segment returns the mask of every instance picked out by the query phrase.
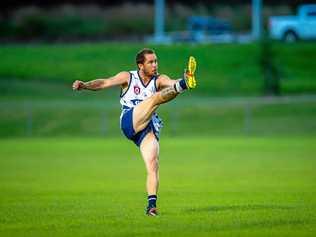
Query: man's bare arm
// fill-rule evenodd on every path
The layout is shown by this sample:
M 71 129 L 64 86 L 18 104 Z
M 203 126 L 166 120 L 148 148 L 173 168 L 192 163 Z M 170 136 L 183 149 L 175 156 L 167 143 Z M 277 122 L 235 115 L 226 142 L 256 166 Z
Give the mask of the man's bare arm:
M 130 75 L 129 72 L 121 72 L 116 75 L 112 77 L 105 79 L 98 79 L 86 82 L 81 81 L 77 80 L 73 83 L 72 88 L 73 86 L 73 90 L 80 90 L 84 89 L 89 90 L 94 90 L 94 91 L 103 89 L 115 86 L 119 86 L 123 87 L 127 86 Z

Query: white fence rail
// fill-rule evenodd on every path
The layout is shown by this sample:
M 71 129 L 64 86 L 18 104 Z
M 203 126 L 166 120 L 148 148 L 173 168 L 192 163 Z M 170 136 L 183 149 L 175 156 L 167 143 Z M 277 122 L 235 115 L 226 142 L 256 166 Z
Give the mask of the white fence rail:
M 182 97 L 170 103 L 161 106 L 158 112 L 165 121 L 163 134 L 170 135 L 235 135 L 276 135 L 307 134 L 316 135 L 316 96 L 312 96 L 245 98 L 196 98 Z M 120 107 L 118 102 L 82 101 L 0 101 L 0 137 L 21 136 L 112 136 L 120 135 L 119 122 Z

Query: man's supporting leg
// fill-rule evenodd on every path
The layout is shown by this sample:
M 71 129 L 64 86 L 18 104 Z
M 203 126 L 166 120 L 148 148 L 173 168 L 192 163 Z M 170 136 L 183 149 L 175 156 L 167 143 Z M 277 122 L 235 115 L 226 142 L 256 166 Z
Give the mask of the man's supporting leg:
M 158 162 L 159 154 L 159 144 L 153 132 L 149 132 L 145 137 L 140 145 L 140 149 L 143 159 L 144 160 L 147 172 L 147 180 L 146 185 L 148 197 L 148 202 L 147 215 L 150 210 L 155 212 L 153 215 L 157 214 L 156 211 L 156 206 L 157 194 L 159 183 L 159 166 Z
M 160 104 L 166 103 L 167 102 L 175 98 L 178 94 L 178 93 L 173 85 L 172 87 L 168 87 L 164 89 L 159 92 L 156 92 L 154 95 L 147 99 L 141 102 L 137 105 L 134 107 L 133 116 L 133 127 L 136 133 L 144 129 L 148 124 L 153 114 Z

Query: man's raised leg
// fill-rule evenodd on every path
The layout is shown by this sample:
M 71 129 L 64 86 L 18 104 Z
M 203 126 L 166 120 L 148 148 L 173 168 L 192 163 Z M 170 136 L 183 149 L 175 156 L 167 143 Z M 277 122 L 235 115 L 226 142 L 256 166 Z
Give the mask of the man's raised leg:
M 176 82 L 174 86 L 168 87 L 156 93 L 151 97 L 143 101 L 134 107 L 133 116 L 133 128 L 136 133 L 142 130 L 147 126 L 150 121 L 153 114 L 159 105 L 167 102 L 175 98 L 178 94 L 187 89 L 191 89 L 196 87 L 196 82 L 194 73 L 196 69 L 196 62 L 195 58 L 191 56 L 188 63 L 188 67 L 184 76 L 184 78 Z
M 164 89 L 159 92 L 156 92 L 154 95 L 135 106 L 133 112 L 133 127 L 136 133 L 142 130 L 147 126 L 150 121 L 153 114 L 160 104 L 166 103 L 167 102 L 175 98 L 178 94 L 178 93 L 174 87 L 172 86 L 173 87 L 168 87 Z

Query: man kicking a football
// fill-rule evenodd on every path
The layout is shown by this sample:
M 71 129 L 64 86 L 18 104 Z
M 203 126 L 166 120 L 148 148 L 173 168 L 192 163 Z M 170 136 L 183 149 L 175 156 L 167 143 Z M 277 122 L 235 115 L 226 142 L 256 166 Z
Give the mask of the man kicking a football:
M 99 90 L 115 86 L 121 86 L 120 102 L 122 106 L 122 112 L 120 118 L 120 123 L 121 129 L 126 137 L 134 142 L 139 148 L 147 170 L 147 182 L 148 204 L 146 211 L 146 215 L 154 216 L 158 215 L 156 205 L 157 195 L 159 180 L 158 166 L 159 148 L 159 133 L 162 126 L 162 121 L 155 112 L 159 105 L 167 102 L 175 98 L 178 94 L 190 89 L 195 88 L 196 84 L 195 76 L 196 62 L 193 57 L 189 57 L 188 67 L 185 72 L 183 78 L 176 80 L 172 80 L 167 75 L 163 75 L 158 74 L 158 66 L 157 57 L 154 51 L 150 49 L 144 49 L 136 54 L 136 63 L 139 70 L 133 71 L 123 71 L 112 77 L 104 79 L 98 79 L 86 82 L 76 80 L 73 84 L 73 90 L 80 90 L 84 89 L 91 90 Z

